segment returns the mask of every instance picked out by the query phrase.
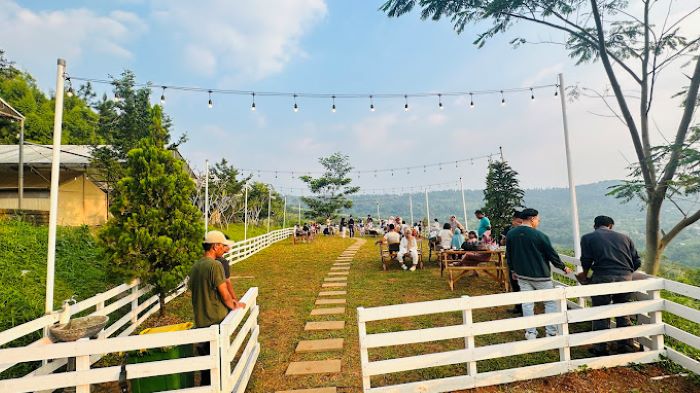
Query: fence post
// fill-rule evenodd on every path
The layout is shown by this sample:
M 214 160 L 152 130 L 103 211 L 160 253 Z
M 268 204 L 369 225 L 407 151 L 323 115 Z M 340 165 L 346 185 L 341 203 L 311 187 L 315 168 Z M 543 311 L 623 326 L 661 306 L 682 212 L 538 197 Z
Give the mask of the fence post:
M 369 391 L 371 387 L 370 376 L 366 375 L 366 368 L 369 362 L 368 351 L 366 344 L 366 324 L 364 320 L 364 307 L 357 307 L 359 339 L 360 353 L 361 367 L 363 390 L 365 392 Z
M 131 322 L 132 324 L 136 324 L 138 319 L 138 312 L 137 312 L 139 304 L 138 301 L 138 297 L 137 297 L 131 301 Z M 131 295 L 134 296 L 138 293 L 139 289 L 139 285 L 137 284 L 136 284 L 136 280 L 135 280 L 131 283 L 136 285 L 132 287 L 131 291 Z
M 82 371 L 86 371 L 90 369 L 91 362 L 90 361 L 90 354 L 82 356 L 75 357 L 75 371 L 77 372 Z M 90 384 L 85 384 L 83 385 L 77 385 L 75 393 L 90 393 Z M 79 341 L 87 340 L 89 339 L 82 339 Z
M 230 380 L 229 382 L 231 371 L 230 363 L 231 362 L 227 361 L 228 349 L 230 344 L 229 325 L 227 324 L 219 324 L 219 345 L 220 363 L 221 381 L 222 391 L 230 392 L 232 387 L 230 387 Z
M 660 350 L 664 348 L 664 335 L 662 334 L 650 336 L 651 342 L 651 350 Z M 651 324 L 663 324 L 662 311 L 655 311 L 649 313 L 650 320 Z M 661 290 L 654 290 L 648 292 L 652 300 L 661 300 Z
M 221 366 L 220 368 L 221 358 L 219 339 L 219 325 L 213 325 L 209 328 L 214 337 L 210 340 L 209 344 L 211 365 L 210 372 L 211 386 L 213 390 L 217 392 L 222 391 Z
M 565 340 L 564 347 L 559 349 L 561 362 L 566 362 L 567 366 L 567 369 L 570 369 L 571 354 L 570 350 L 569 339 L 568 314 L 568 305 L 566 293 L 566 287 L 562 287 L 564 288 L 560 288 L 560 297 L 558 306 L 560 315 L 561 313 L 564 317 L 564 321 L 559 327 L 559 334 L 564 337 Z
M 469 300 L 469 296 L 463 295 L 465 296 L 460 297 L 464 300 L 465 306 L 462 311 L 463 320 L 463 324 L 465 328 L 466 335 L 465 336 L 465 349 L 472 353 L 475 346 L 475 342 L 474 337 L 471 333 L 471 331 L 473 320 L 471 305 Z M 467 363 L 468 371 L 468 375 L 474 377 L 477 373 L 477 361 L 471 361 Z M 470 356 L 471 359 L 474 356 Z
M 106 301 L 102 300 L 96 304 L 95 313 L 99 315 L 101 315 L 100 311 L 104 309 L 105 303 L 105 302 Z M 103 329 L 99 332 L 98 337 L 98 339 L 104 339 L 106 334 L 104 329 Z

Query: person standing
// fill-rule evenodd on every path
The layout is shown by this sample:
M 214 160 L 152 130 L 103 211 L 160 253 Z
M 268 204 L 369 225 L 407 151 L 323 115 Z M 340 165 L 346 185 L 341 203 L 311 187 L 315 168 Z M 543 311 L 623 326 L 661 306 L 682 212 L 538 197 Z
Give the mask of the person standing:
M 581 239 L 581 260 L 583 271 L 576 276 L 583 283 L 597 284 L 632 281 L 632 273 L 641 267 L 641 260 L 632 240 L 626 235 L 613 231 L 614 221 L 610 216 L 597 216 L 594 220 L 594 231 L 585 235 Z M 632 296 L 631 292 L 630 293 L 606 294 L 591 297 L 593 306 L 603 306 L 612 303 L 617 304 L 629 302 Z M 617 353 L 623 353 L 635 352 L 633 338 L 617 341 Z M 588 351 L 597 356 L 609 355 L 608 342 L 596 343 Z M 592 330 L 610 329 L 610 318 L 592 321 Z M 616 317 L 616 327 L 622 327 L 631 326 L 630 316 Z M 594 271 L 589 281 L 588 274 L 590 270 Z
M 230 276 L 230 269 L 229 260 L 225 256 L 225 254 L 229 253 L 230 249 L 230 243 L 225 244 L 225 245 L 224 255 L 216 258 L 221 264 L 224 271 L 224 277 L 225 277 L 228 290 L 233 300 L 237 302 L 237 297 L 233 288 Z M 226 240 L 230 240 L 228 236 L 224 234 Z
M 352 215 L 351 214 L 348 221 L 348 225 L 349 233 L 350 238 L 353 238 L 355 234 L 355 223 L 354 219 Z
M 478 225 L 477 232 L 480 241 L 484 235 L 487 231 L 491 230 L 491 224 L 489 218 L 480 210 L 476 210 L 475 215 L 478 221 Z
M 561 260 L 558 254 L 553 248 L 547 235 L 537 230 L 540 220 L 538 210 L 528 208 L 521 211 L 522 224 L 510 230 L 506 239 L 506 257 L 507 263 L 514 278 L 518 280 L 520 291 L 528 291 L 548 289 L 553 289 L 550 264 L 568 273 L 572 272 Z M 534 302 L 522 303 L 523 316 L 534 316 Z M 544 301 L 545 313 L 557 312 L 557 300 Z M 526 329 L 525 338 L 529 340 L 537 338 L 538 334 L 536 327 Z M 557 327 L 553 325 L 547 325 L 546 330 L 546 336 L 557 336 Z
M 340 228 L 341 237 L 344 238 L 345 238 L 345 232 L 346 222 L 344 217 L 342 217 L 339 224 Z
M 226 239 L 223 233 L 219 231 L 211 231 L 206 234 L 203 244 L 204 254 L 191 268 L 188 285 L 192 295 L 192 303 L 195 327 L 200 328 L 208 327 L 222 322 L 230 310 L 246 307 L 244 303 L 235 301 L 230 294 L 222 265 L 216 259 L 223 256 L 227 248 L 233 245 L 232 241 Z M 197 353 L 202 356 L 209 354 L 209 342 L 195 345 Z M 211 385 L 210 371 L 202 371 L 201 378 L 201 385 Z
M 450 217 L 450 221 L 451 229 L 454 233 L 455 229 L 460 229 L 460 230 L 463 234 L 465 229 L 464 227 L 457 219 L 455 215 L 453 215 Z

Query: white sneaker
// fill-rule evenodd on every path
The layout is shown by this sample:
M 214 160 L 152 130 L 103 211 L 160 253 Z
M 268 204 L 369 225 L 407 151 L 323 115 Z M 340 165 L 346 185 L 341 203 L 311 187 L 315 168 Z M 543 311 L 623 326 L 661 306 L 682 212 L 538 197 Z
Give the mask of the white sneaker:
M 417 270 L 416 269 L 416 266 L 414 265 L 408 270 L 413 271 Z
M 407 270 L 407 266 L 405 264 L 401 264 L 401 266 L 403 270 Z
M 528 340 L 533 340 L 537 338 L 537 333 L 532 333 L 526 332 L 525 334 L 525 338 Z

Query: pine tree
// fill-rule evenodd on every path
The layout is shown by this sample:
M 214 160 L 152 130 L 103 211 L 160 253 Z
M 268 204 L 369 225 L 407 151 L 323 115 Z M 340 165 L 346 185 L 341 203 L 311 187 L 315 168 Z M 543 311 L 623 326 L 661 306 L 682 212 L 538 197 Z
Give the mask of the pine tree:
M 493 161 L 489 163 L 484 194 L 485 205 L 483 209 L 491 221 L 492 235 L 494 239 L 499 239 L 504 228 L 510 224 L 513 212 L 513 210 L 521 206 L 523 202 L 524 191 L 520 187 L 517 177 L 518 173 L 511 168 L 506 161 Z
M 166 295 L 178 286 L 186 277 L 192 264 L 200 254 L 202 234 L 202 215 L 192 202 L 195 191 L 195 184 L 184 169 L 182 162 L 177 159 L 170 150 L 165 149 L 162 128 L 157 121 L 148 128 L 153 136 L 143 139 L 128 153 L 124 176 L 117 184 L 110 210 L 113 216 L 99 234 L 110 263 L 111 273 L 125 279 L 139 278 L 145 283 L 153 285 L 160 301 L 160 313 L 164 315 Z

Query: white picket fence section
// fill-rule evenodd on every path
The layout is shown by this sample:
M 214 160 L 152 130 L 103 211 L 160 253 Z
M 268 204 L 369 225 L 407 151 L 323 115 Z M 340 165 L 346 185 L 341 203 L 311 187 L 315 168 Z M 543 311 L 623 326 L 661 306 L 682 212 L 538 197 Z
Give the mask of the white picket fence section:
M 60 315 L 58 311 L 4 331 L 0 332 L 0 347 L 6 346 L 11 348 L 0 349 L 0 373 L 20 363 L 42 361 L 42 365 L 21 378 L 0 380 L 0 392 L 38 391 L 65 386 L 75 386 L 79 383 L 87 384 L 113 381 L 114 374 L 105 370 L 111 368 L 90 369 L 90 367 L 108 353 L 210 341 L 215 346 L 209 357 L 188 358 L 162 368 L 151 369 L 148 365 L 156 362 L 126 366 L 135 371 L 129 375 L 129 379 L 150 376 L 154 372 L 166 371 L 156 375 L 206 369 L 218 370 L 212 376 L 212 384 L 217 377 L 217 393 L 223 385 L 243 391 L 259 353 L 257 316 L 259 311 L 256 303 L 258 288 L 251 288 L 241 300 L 247 304 L 246 310 L 232 311 L 217 329 L 198 329 L 180 333 L 166 333 L 140 337 L 131 335 L 142 322 L 161 308 L 156 294 L 144 300 L 139 300 L 153 291 L 136 280 L 131 283 L 121 285 L 70 306 L 69 312 L 71 316 L 81 313 L 110 316 L 109 324 L 99 335 L 97 339 L 68 343 L 53 344 L 45 337 L 25 346 L 12 347 L 13 342 L 39 332 L 46 332 L 48 327 L 58 322 Z M 291 236 L 294 228 L 285 228 L 236 243 L 227 257 L 232 264 L 239 262 L 272 244 Z M 231 370 L 231 364 L 219 366 L 219 351 L 225 349 L 227 354 L 235 355 L 245 339 L 245 334 L 240 338 L 241 333 L 252 333 L 244 349 L 244 356 L 234 367 L 233 372 L 222 378 L 218 371 Z M 77 372 L 51 374 L 67 364 L 67 357 L 76 357 Z M 165 299 L 167 303 L 187 290 L 184 283 Z M 236 331 L 247 312 L 248 316 L 240 333 Z M 229 346 L 222 337 L 231 338 L 235 332 L 235 337 Z M 82 375 L 89 375 L 95 379 L 84 379 Z M 212 367 L 217 358 L 216 367 Z
M 661 289 L 699 300 L 700 288 L 660 278 L 650 278 L 630 282 L 567 287 L 561 286 L 554 289 L 480 296 L 357 309 L 363 388 L 364 392 L 400 393 L 417 392 L 444 392 L 513 382 L 555 375 L 575 370 L 580 367 L 596 368 L 620 366 L 630 363 L 647 363 L 657 361 L 661 355 L 700 375 L 700 362 L 664 345 L 664 334 L 695 348 L 700 348 L 700 337 L 664 323 L 661 312 L 668 312 L 700 324 L 700 311 L 661 298 Z M 450 312 L 462 312 L 462 323 L 457 325 L 383 333 L 367 334 L 367 323 L 398 318 L 415 317 Z M 533 301 L 537 302 L 551 300 L 558 302 L 559 311 L 554 313 L 473 323 L 473 310 L 504 306 Z M 370 377 L 455 364 L 466 364 L 467 375 L 385 386 L 372 387 Z M 370 350 L 383 347 L 432 342 L 449 339 L 464 339 L 464 349 L 405 357 L 370 361 Z M 638 337 L 646 351 L 641 352 L 581 359 L 571 359 L 571 347 Z M 559 350 L 559 360 L 555 362 L 487 372 L 477 372 L 477 363 L 484 360 L 545 351 L 555 349 Z M 475 336 L 513 331 L 521 331 L 529 327 L 539 327 L 550 324 L 558 325 L 559 335 L 531 340 L 522 340 L 482 346 L 475 346 Z M 570 333 L 569 324 L 625 315 L 639 315 L 638 324 L 628 327 L 578 333 Z M 596 295 L 622 293 L 627 292 L 643 294 L 634 302 L 596 307 L 576 307 L 569 309 L 569 299 L 585 298 Z

